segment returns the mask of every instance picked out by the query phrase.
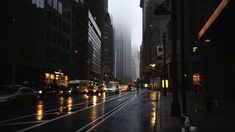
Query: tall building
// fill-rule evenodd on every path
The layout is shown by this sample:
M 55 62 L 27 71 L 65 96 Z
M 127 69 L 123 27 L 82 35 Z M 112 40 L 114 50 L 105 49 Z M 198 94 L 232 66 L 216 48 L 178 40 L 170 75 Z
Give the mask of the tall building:
M 111 64 L 111 58 L 109 58 L 114 56 L 112 54 L 111 56 L 113 42 L 110 41 L 113 39 L 112 34 L 111 23 L 108 12 L 108 0 L 84 0 L 87 6 L 90 10 L 94 17 L 94 19 L 96 22 L 101 32 L 101 48 L 102 54 L 101 52 L 102 64 L 101 70 L 102 72 L 101 77 L 102 79 L 106 78 L 113 78 L 113 69 L 114 68 L 110 69 L 111 68 L 113 64 Z M 107 58 L 107 53 L 108 54 L 110 55 L 107 60 L 109 61 L 107 65 L 107 62 L 108 61 L 104 60 Z M 109 53 L 105 52 L 105 49 L 106 51 L 108 47 L 109 51 Z M 106 62 L 102 62 L 105 61 L 107 61 Z M 109 33 L 111 34 L 106 34 Z M 109 48 L 108 46 L 109 44 Z M 110 66 L 107 66 L 108 65 Z
M 163 74 L 166 74 L 167 77 L 169 73 L 170 63 L 169 55 L 170 53 L 170 47 L 167 45 L 170 45 L 170 39 L 169 35 L 170 31 L 170 6 L 171 6 L 169 1 L 167 0 L 141 0 L 140 3 L 140 7 L 142 8 L 143 16 L 143 31 L 141 51 L 140 68 L 140 73 L 145 82 L 146 81 L 150 80 L 147 78 L 152 77 L 154 77 L 149 74 L 151 74 L 150 69 L 152 69 L 151 65 L 155 64 L 154 65 L 154 68 L 158 71 L 156 75 L 159 76 L 163 77 Z
M 113 28 L 112 21 L 108 12 L 105 17 L 105 24 L 104 31 L 103 35 L 104 39 L 102 47 L 102 79 L 108 81 L 108 80 L 112 80 L 114 77 L 114 49 Z
M 133 82 L 139 78 L 139 63 L 140 65 L 139 60 L 139 53 L 138 46 L 133 45 L 132 48 L 132 57 L 131 64 L 131 68 L 132 82 Z
M 24 0 L 20 1 L 15 0 L 11 1 L 2 1 L 3 8 L 1 10 L 1 18 L 5 18 L 0 24 L 2 28 L 1 32 L 0 55 L 0 61 L 2 68 L 0 72 L 0 76 L 1 84 L 7 84 L 11 83 L 18 84 L 28 83 L 36 88 L 42 88 L 43 85 L 56 81 L 59 85 L 68 85 L 68 79 L 90 79 L 92 80 L 101 78 L 101 32 L 95 20 L 95 18 L 89 10 L 84 0 Z
M 108 0 L 84 0 L 84 1 L 89 9 L 93 15 L 96 22 L 101 31 L 102 31 L 104 25 L 105 13 L 108 13 L 104 11 L 108 11 Z
M 208 12 L 212 12 L 215 2 L 205 1 L 207 0 L 197 1 L 190 1 L 184 0 L 178 1 L 174 1 L 175 10 L 172 12 L 172 0 L 140 0 L 140 6 L 143 12 L 143 40 L 141 48 L 141 74 L 144 75 L 146 74 L 146 66 L 148 70 L 149 64 L 155 64 L 159 68 L 161 72 L 164 71 L 167 77 L 171 83 L 172 77 L 172 69 L 177 67 L 177 83 L 180 88 L 183 84 L 182 80 L 185 78 L 186 87 L 191 88 L 196 83 L 200 83 L 202 78 L 202 58 L 201 54 L 198 54 L 197 51 L 199 43 L 197 41 L 197 34 L 203 21 L 205 21 L 208 16 Z M 174 35 L 176 38 L 176 48 L 174 49 L 172 47 L 172 39 Z M 176 64 L 173 68 L 172 60 L 176 56 Z M 172 32 L 173 21 L 176 27 L 176 32 Z M 175 20 L 171 20 L 173 14 L 175 16 Z M 177 53 L 174 55 L 172 54 L 173 50 Z M 165 70 L 163 70 L 163 66 L 165 66 Z M 207 8 L 209 4 L 211 7 Z
M 115 55 L 116 61 L 115 63 L 116 67 L 116 78 L 121 81 L 124 82 L 130 82 L 131 80 L 131 38 L 130 27 L 127 26 L 129 25 L 122 24 L 118 24 L 118 22 L 115 26 L 114 36 L 115 36 L 114 40 L 114 44 L 116 56 Z
M 18 83 L 16 84 L 30 83 L 31 87 L 40 88 L 44 83 L 49 83 L 54 80 L 61 85 L 66 85 L 70 71 L 70 67 L 71 59 L 70 61 L 71 49 L 71 5 L 68 1 L 62 0 L 26 0 L 20 1 L 15 0 L 11 1 L 2 1 L 1 18 L 6 18 L 1 21 L 2 30 L 1 43 L 1 55 L 0 62 L 2 66 L 0 78 L 1 78 L 1 84 Z
M 233 32 L 234 23 L 234 19 L 230 19 L 234 16 L 233 14 L 235 6 L 234 1 L 230 0 L 224 0 L 220 1 L 216 1 L 212 3 L 206 3 L 202 6 L 207 7 L 204 9 L 209 9 L 211 10 L 203 13 L 205 13 L 203 21 L 200 21 L 201 25 L 198 31 L 198 40 L 199 38 L 198 45 L 198 50 L 197 54 L 202 54 L 202 64 L 203 74 L 202 79 L 205 85 L 206 83 L 209 89 L 211 88 L 215 91 L 215 95 L 222 106 L 225 101 L 227 103 L 234 100 L 234 96 L 232 90 L 233 90 L 233 86 L 232 82 L 234 81 L 235 71 L 234 67 L 235 65 L 235 54 L 234 49 L 232 44 L 234 40 L 232 32 Z
M 151 43 L 152 31 L 151 16 L 153 16 L 154 12 L 154 0 L 141 0 L 140 2 L 140 6 L 142 9 L 143 19 L 142 25 L 143 23 L 142 29 L 143 27 L 142 34 L 143 35 L 142 37 L 141 54 L 140 73 L 142 77 L 144 74 L 144 69 L 149 66 L 150 63 L 151 65 L 151 56 L 152 58 L 151 51 Z
M 197 84 L 202 85 L 200 84 L 204 81 L 203 72 L 203 65 L 202 61 L 203 57 L 202 54 L 200 54 L 198 50 L 200 43 L 199 44 L 197 40 L 198 32 L 199 32 L 201 27 L 206 20 L 207 20 L 209 16 L 208 12 L 213 12 L 216 4 L 216 2 L 208 1 L 204 0 L 198 1 L 189 1 L 185 0 L 180 2 L 178 0 L 176 3 L 176 23 L 177 27 L 176 27 L 178 35 L 177 36 L 177 45 L 179 46 L 176 50 L 179 57 L 177 60 L 178 68 L 178 83 L 181 87 L 183 78 L 185 78 L 185 86 L 189 89 L 193 87 L 193 85 Z M 181 51 L 183 50 L 184 52 Z
M 73 4 L 73 35 L 72 50 L 73 48 L 73 71 L 74 69 L 73 76 L 74 74 L 73 79 L 82 79 L 97 80 L 101 79 L 101 32 L 97 24 L 96 24 L 94 16 L 91 13 L 89 9 L 83 1 L 74 1 Z

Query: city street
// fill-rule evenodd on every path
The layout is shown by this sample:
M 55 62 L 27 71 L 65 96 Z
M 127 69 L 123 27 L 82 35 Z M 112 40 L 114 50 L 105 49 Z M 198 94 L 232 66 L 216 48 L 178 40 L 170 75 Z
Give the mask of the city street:
M 50 131 L 54 130 L 59 131 L 67 131 L 71 132 L 74 131 L 78 132 L 83 131 L 101 131 L 105 132 L 111 130 L 115 132 L 124 131 L 122 132 L 133 131 L 142 132 L 146 131 L 150 132 L 152 131 L 156 131 L 157 97 L 157 92 L 145 90 L 141 90 L 138 94 L 136 91 L 128 92 L 123 92 L 118 95 L 108 95 L 104 94 L 94 95 L 90 95 L 82 94 L 78 96 L 69 97 L 65 97 L 49 98 L 43 100 L 39 100 L 35 105 L 31 105 L 19 106 L 12 108 L 2 109 L 0 112 L 1 119 L 0 124 L 0 131 L 17 131 L 21 132 L 26 131 Z
M 234 88 L 235 66 L 235 54 L 233 44 L 234 8 L 234 0 L 218 0 L 214 1 L 202 0 L 6 0 L 1 3 L 1 16 L 0 58 L 0 132 L 116 132 L 226 132 L 235 131 L 234 123 L 235 119 L 235 97 L 233 92 Z

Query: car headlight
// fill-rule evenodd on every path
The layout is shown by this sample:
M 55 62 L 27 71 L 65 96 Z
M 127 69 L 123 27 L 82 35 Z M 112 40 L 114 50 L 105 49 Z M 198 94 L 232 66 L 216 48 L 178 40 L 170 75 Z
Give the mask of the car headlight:
M 37 93 L 42 94 L 42 90 L 38 90 L 40 91 Z

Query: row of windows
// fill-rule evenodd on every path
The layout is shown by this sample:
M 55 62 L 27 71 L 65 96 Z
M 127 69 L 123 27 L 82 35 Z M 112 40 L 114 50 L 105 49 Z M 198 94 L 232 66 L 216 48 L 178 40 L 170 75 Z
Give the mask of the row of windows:
M 63 10 L 63 6 L 61 2 L 57 0 L 47 0 L 47 4 L 54 8 L 56 10 L 61 14 L 62 14 Z
M 99 38 L 98 39 L 97 35 L 92 32 L 91 33 L 89 29 L 88 35 L 89 33 L 89 41 L 92 41 L 90 42 L 96 43 L 97 47 L 100 47 L 101 46 L 101 42 Z
M 100 54 L 101 48 L 101 42 L 98 36 L 94 30 L 94 29 L 89 21 L 89 32 L 88 30 L 89 37 L 89 41 L 92 43 L 89 43 L 93 46 L 91 46 L 93 51 L 92 55 L 93 53 L 92 58 L 93 70 L 98 71 L 99 71 L 100 74 L 101 64 L 101 52 Z
M 94 52 L 93 57 L 92 59 L 98 63 L 102 62 L 101 61 L 101 57 L 100 53 L 95 53 Z
M 45 5 L 44 0 L 32 0 L 32 4 L 35 4 L 37 8 L 44 8 Z
M 94 34 L 95 35 L 94 38 L 96 38 L 96 41 L 100 41 L 100 39 L 98 38 L 100 38 L 98 33 L 94 28 L 91 23 L 91 22 L 88 23 L 89 27 L 88 25 L 90 34 Z
M 57 28 L 62 31 L 68 34 L 72 33 L 71 32 L 71 28 L 70 24 L 68 24 L 55 14 L 52 13 L 52 11 L 47 11 L 46 18 L 47 16 L 47 21 L 52 24 Z
M 95 71 L 99 73 L 101 72 L 101 68 L 100 64 L 98 64 L 93 61 L 92 63 L 93 65 L 92 70 Z
M 89 24 L 89 33 L 88 31 L 89 37 L 89 41 L 93 42 L 92 43 L 92 46 L 94 51 L 100 52 L 101 48 L 100 45 L 101 47 L 101 42 L 98 36 L 92 28 L 91 29 Z
M 46 38 L 48 42 L 50 42 L 54 44 L 57 44 L 65 49 L 69 49 L 68 50 L 71 48 L 70 44 L 71 46 L 70 42 L 71 43 L 70 39 L 69 39 L 57 32 L 52 30 L 49 28 L 47 28 L 46 34 Z

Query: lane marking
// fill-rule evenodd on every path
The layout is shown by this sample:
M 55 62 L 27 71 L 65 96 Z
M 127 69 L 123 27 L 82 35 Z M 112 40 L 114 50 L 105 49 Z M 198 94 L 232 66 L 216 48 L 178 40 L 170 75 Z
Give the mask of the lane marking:
M 33 121 L 23 122 L 19 122 L 9 123 L 1 124 L 1 126 L 5 126 L 14 125 L 19 125 L 30 124 L 41 123 L 47 120 L 43 120 L 41 121 Z
M 129 101 L 115 111 L 109 115 L 107 116 L 102 120 L 97 123 L 89 129 L 85 132 L 90 132 L 91 131 L 96 127 L 102 123 L 110 117 L 119 111 L 127 105 L 133 101 L 138 97 L 134 96 L 132 100 Z
M 10 122 L 10 121 L 19 120 L 20 119 L 29 117 L 37 115 L 37 113 L 33 113 L 35 114 L 24 115 L 26 116 L 21 116 L 9 119 L 1 121 L 1 123 Z M 93 100 L 88 100 L 90 101 L 86 101 L 76 104 L 72 105 L 75 106 L 76 106 L 84 104 L 89 103 L 91 102 L 92 104 Z M 58 107 L 58 108 L 51 109 L 44 111 L 44 114 L 48 112 L 55 111 L 56 110 L 60 110 L 61 108 L 62 107 Z M 111 99 L 116 97 L 112 97 L 112 96 L 106 99 Z M 67 108 L 69 106 L 65 106 L 62 108 Z M 121 96 L 125 96 L 128 94 L 124 94 Z M 98 99 L 102 101 L 104 99 L 100 98 L 102 99 Z
M 120 98 L 119 95 L 118 97 L 114 97 L 104 102 L 98 103 L 94 105 L 81 109 L 67 114 L 63 115 L 60 116 L 49 120 L 43 122 L 29 127 L 16 131 L 18 132 L 22 132 L 33 129 L 34 128 L 47 124 L 60 119 L 68 116 L 72 115 L 81 111 L 83 111 L 96 106 L 109 102 L 115 99 Z
M 116 110 L 116 108 L 117 110 L 119 106 L 120 107 L 127 102 L 133 98 L 134 97 L 131 97 L 129 98 L 125 101 L 117 106 L 113 108 L 109 111 L 106 113 L 100 116 L 91 122 L 87 124 L 81 128 L 76 131 L 77 132 L 83 131 L 83 129 L 84 129 L 96 122 L 98 120 L 102 118 L 112 112 Z

